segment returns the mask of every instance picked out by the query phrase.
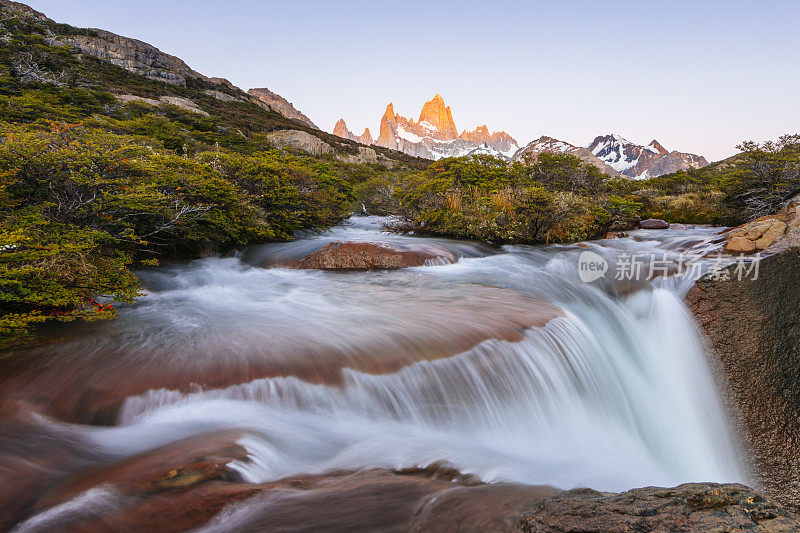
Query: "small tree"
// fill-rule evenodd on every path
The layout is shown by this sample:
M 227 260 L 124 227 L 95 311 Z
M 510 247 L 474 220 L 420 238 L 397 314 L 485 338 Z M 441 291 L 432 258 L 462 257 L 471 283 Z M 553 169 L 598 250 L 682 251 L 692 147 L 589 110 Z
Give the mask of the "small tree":
M 776 141 L 770 141 L 760 144 L 749 140 L 736 147 L 743 152 L 730 171 L 725 174 L 722 179 L 723 187 L 727 189 L 726 202 L 735 209 L 744 211 L 745 218 L 751 219 L 776 212 L 785 201 L 800 191 L 800 134 L 782 136 Z

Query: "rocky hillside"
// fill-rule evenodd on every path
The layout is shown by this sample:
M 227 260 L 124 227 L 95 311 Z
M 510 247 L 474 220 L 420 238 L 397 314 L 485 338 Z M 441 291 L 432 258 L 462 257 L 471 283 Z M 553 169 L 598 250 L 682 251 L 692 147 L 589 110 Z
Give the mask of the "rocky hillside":
M 505 132 L 490 132 L 485 124 L 472 131 L 465 130 L 459 134 L 453 118 L 451 108 L 445 105 L 444 99 L 438 94 L 424 104 L 418 120 L 410 119 L 396 113 L 391 102 L 380 121 L 378 138 L 373 140 L 368 128 L 361 136 L 357 136 L 348 130 L 344 120 L 340 119 L 334 128 L 333 134 L 365 144 L 370 141 L 377 146 L 399 151 L 416 156 L 434 160 L 446 157 L 455 157 L 483 153 L 509 159 L 519 149 L 518 142 Z
M 623 175 L 637 179 L 649 178 L 691 168 L 701 168 L 708 165 L 708 161 L 702 156 L 675 151 L 668 151 L 655 139 L 646 146 L 639 145 L 629 141 L 616 134 L 610 134 L 596 137 L 588 146 L 588 150 L 595 156 Z
M 39 83 L 59 88 L 64 96 L 80 91 L 106 91 L 116 99 L 89 113 L 96 117 L 116 112 L 117 108 L 133 101 L 160 109 L 157 113 L 167 113 L 170 108 L 177 108 L 210 119 L 216 132 L 212 137 L 226 137 L 224 144 L 244 142 L 255 134 L 292 130 L 303 134 L 284 135 L 282 147 L 303 151 L 313 145 L 312 153 L 329 153 L 350 162 L 402 164 L 421 169 L 427 163 L 402 153 L 377 147 L 367 148 L 317 129 L 310 120 L 282 97 L 265 89 L 256 90 L 250 95 L 223 78 L 208 76 L 195 71 L 182 60 L 140 40 L 122 36 L 100 29 L 83 29 L 56 22 L 26 5 L 8 0 L 0 0 L 0 37 L 5 43 L 17 35 L 36 36 L 45 52 L 31 49 L 25 54 L 14 53 L 2 58 L 13 79 L 32 87 Z M 65 102 L 61 116 L 30 115 L 33 119 L 76 120 L 68 113 L 78 108 Z M 286 139 L 303 141 L 293 145 L 286 144 Z M 223 143 L 206 135 L 208 141 Z M 77 106 L 86 104 L 85 97 Z M 306 142 L 309 137 L 314 138 L 313 142 Z

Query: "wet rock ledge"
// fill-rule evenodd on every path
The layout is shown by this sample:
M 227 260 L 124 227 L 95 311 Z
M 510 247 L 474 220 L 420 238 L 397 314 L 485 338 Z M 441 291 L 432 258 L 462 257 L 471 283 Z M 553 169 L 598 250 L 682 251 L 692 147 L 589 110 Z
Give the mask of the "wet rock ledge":
M 740 280 L 733 274 L 730 280 L 706 278 L 700 280 L 688 293 L 687 302 L 705 333 L 710 344 L 709 361 L 719 381 L 731 416 L 751 460 L 758 487 L 763 488 L 768 495 L 792 506 L 800 506 L 800 304 L 800 247 L 790 247 L 781 252 L 760 259 L 758 279 L 747 278 Z
M 775 215 L 762 217 L 726 232 L 726 251 L 732 254 L 756 253 L 757 269 L 747 276 L 738 276 L 735 265 L 728 266 L 728 271 L 707 276 L 697 282 L 687 295 L 687 302 L 705 333 L 709 344 L 709 361 L 720 384 L 732 421 L 749 458 L 756 486 L 774 499 L 800 509 L 800 304 L 800 194 L 785 203 Z

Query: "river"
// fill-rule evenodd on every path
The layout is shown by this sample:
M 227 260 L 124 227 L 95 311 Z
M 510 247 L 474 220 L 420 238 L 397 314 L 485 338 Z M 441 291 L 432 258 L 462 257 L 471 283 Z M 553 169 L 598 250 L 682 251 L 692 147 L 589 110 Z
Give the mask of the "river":
M 51 333 L 61 341 L 41 346 L 3 362 L 2 396 L 26 413 L 18 423 L 24 438 L 3 440 L 3 456 L 49 457 L 36 463 L 42 483 L 20 486 L 32 497 L 45 486 L 90 468 L 111 464 L 188 437 L 233 430 L 248 455 L 227 465 L 246 483 L 263 483 L 298 475 L 377 468 L 398 469 L 440 463 L 485 481 L 617 491 L 648 485 L 670 486 L 689 481 L 748 482 L 749 475 L 728 424 L 695 321 L 681 300 L 694 277 L 659 276 L 638 280 L 614 279 L 629 257 L 642 257 L 645 272 L 653 256 L 670 265 L 667 274 L 674 274 L 681 252 L 708 254 L 716 249 L 717 228 L 633 231 L 631 237 L 565 246 L 495 246 L 382 232 L 380 217 L 354 217 L 338 228 L 293 242 L 252 247 L 232 256 L 163 266 L 139 273 L 147 295 L 138 304 L 120 307 L 117 321 L 65 327 Z M 392 271 L 336 272 L 276 267 L 336 240 L 390 242 L 398 246 L 448 250 L 460 260 Z M 588 250 L 608 262 L 606 276 L 591 283 L 580 280 L 578 265 Z M 31 512 L 18 528 L 32 530 L 44 519 Z

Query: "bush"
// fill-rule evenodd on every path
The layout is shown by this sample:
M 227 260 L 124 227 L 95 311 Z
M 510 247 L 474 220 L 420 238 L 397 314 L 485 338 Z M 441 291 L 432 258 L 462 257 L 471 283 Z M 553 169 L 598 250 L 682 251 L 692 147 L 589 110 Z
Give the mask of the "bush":
M 468 158 L 446 159 L 432 164 L 424 172 L 411 174 L 403 179 L 397 191 L 403 221 L 398 227 L 403 230 L 502 242 L 572 242 L 602 235 L 616 225 L 627 225 L 633 219 L 640 204 L 616 190 L 594 166 L 586 164 L 574 156 L 561 154 L 542 154 L 528 164 L 514 163 L 484 155 Z
M 113 307 L 95 302 L 98 295 L 110 302 L 131 302 L 138 296 L 139 284 L 130 269 L 164 258 L 189 257 L 226 251 L 248 243 L 291 239 L 296 231 L 321 229 L 337 223 L 350 213 L 352 202 L 351 165 L 294 156 L 277 151 L 259 152 L 249 156 L 218 151 L 201 152 L 191 159 L 141 144 L 141 139 L 74 125 L 53 124 L 47 132 L 28 127 L 0 123 L 0 214 L 3 221 L 0 234 L 0 343 L 18 339 L 30 325 L 50 319 L 61 320 L 113 318 Z

